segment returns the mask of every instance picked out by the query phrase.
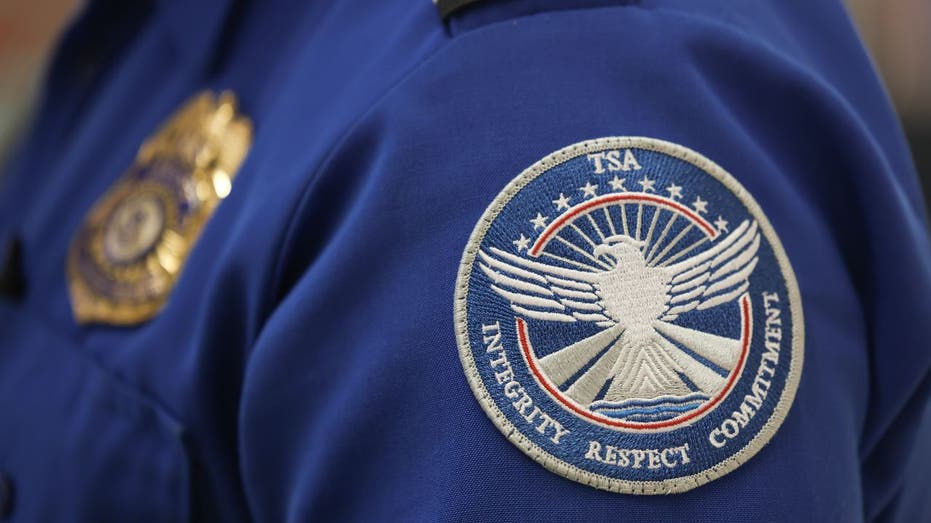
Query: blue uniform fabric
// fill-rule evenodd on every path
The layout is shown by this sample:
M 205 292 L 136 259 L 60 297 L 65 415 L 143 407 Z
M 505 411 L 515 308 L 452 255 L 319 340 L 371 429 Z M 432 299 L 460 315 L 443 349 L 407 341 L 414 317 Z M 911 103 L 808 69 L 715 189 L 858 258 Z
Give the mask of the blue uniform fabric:
M 839 2 L 692 0 L 479 2 L 443 22 L 429 0 L 253 1 L 226 0 L 127 2 L 96 0 L 69 30 L 49 71 L 35 123 L 0 183 L 0 238 L 21 238 L 25 293 L 0 298 L 0 470 L 14 486 L 13 521 L 931 521 L 927 495 L 931 426 L 919 433 L 931 385 L 931 252 L 921 194 L 897 120 Z M 466 382 L 455 345 L 452 299 L 462 249 L 484 208 L 517 173 L 554 150 L 585 139 L 624 135 L 656 137 L 690 147 L 723 166 L 756 198 L 779 235 L 796 273 L 805 311 L 805 366 L 797 397 L 784 425 L 760 453 L 734 472 L 683 495 L 629 496 L 596 490 L 549 473 L 506 440 L 486 417 Z M 255 126 L 255 142 L 227 198 L 209 221 L 162 313 L 139 326 L 77 325 L 72 317 L 64 271 L 68 245 L 88 210 L 132 162 L 140 144 L 189 97 L 204 89 L 232 89 Z

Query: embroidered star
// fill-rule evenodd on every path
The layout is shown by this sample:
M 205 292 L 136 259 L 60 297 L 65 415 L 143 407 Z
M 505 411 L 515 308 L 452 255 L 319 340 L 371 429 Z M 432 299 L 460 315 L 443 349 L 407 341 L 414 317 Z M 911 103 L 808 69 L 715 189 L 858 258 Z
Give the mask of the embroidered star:
M 552 201 L 557 207 L 557 211 L 569 208 L 570 199 L 560 192 L 559 198 Z
M 643 192 L 655 191 L 654 185 L 656 180 L 651 180 L 646 176 L 643 177 L 645 178 L 637 183 L 642 186 Z
M 592 182 L 587 182 L 585 186 L 579 188 L 579 190 L 583 192 L 583 197 L 593 197 L 597 195 L 596 191 L 598 186 L 590 183 Z
M 626 188 L 624 186 L 626 179 L 619 178 L 616 174 L 613 179 L 608 182 L 611 187 L 614 191 L 626 191 Z
M 715 222 L 714 220 L 714 224 L 719 232 L 729 232 L 728 227 L 728 222 L 722 218 L 724 217 L 719 216 Z
M 545 228 L 548 217 L 544 216 L 539 212 L 536 217 L 529 221 L 534 225 L 534 229 L 540 229 Z
M 682 198 L 682 187 L 677 185 L 673 183 L 666 188 L 667 192 L 669 192 L 670 198 L 674 200 Z
M 511 242 L 516 246 L 518 253 L 522 250 L 527 250 L 530 240 L 522 234 L 521 234 L 519 239 Z
M 708 202 L 701 199 L 700 197 L 696 196 L 696 200 L 692 204 L 692 205 L 697 213 L 707 213 L 707 206 Z

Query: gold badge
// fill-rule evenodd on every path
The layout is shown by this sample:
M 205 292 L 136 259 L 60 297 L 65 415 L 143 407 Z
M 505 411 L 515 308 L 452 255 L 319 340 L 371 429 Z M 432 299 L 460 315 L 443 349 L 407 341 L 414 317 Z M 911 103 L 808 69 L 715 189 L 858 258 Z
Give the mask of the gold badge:
M 251 145 L 252 127 L 249 119 L 237 113 L 235 96 L 231 93 L 204 92 L 191 99 L 141 147 L 133 164 L 110 191 L 94 205 L 71 244 L 67 269 L 73 313 L 79 323 L 95 322 L 122 325 L 136 324 L 152 317 L 163 307 L 189 253 L 207 221 L 217 206 L 230 192 L 235 175 Z

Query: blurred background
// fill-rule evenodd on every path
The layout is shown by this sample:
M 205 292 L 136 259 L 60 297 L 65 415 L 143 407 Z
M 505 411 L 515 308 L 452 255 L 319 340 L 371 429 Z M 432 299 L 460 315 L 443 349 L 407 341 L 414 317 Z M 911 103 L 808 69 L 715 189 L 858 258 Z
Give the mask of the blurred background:
M 926 199 L 931 202 L 931 29 L 931 0 L 845 0 L 892 97 L 911 143 L 913 155 L 924 183 Z M 15 134 L 26 122 L 47 57 L 58 33 L 81 4 L 80 0 L 0 0 L 0 166 L 3 162 Z
M 0 168 L 4 165 L 13 138 L 18 129 L 25 125 L 43 69 L 56 37 L 82 2 L 78 0 L 0 0 Z

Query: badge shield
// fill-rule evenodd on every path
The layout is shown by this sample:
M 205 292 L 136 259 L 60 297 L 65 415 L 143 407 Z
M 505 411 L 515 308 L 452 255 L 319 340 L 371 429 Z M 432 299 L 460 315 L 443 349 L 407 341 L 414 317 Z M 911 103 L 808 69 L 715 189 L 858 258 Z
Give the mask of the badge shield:
M 230 192 L 234 178 L 251 144 L 252 128 L 249 120 L 237 113 L 235 97 L 229 91 L 218 96 L 205 92 L 190 100 L 141 147 L 134 163 L 121 178 L 93 207 L 72 242 L 69 252 L 67 271 L 73 314 L 77 322 L 131 325 L 150 319 L 163 307 L 190 251 L 207 221 L 218 205 Z

